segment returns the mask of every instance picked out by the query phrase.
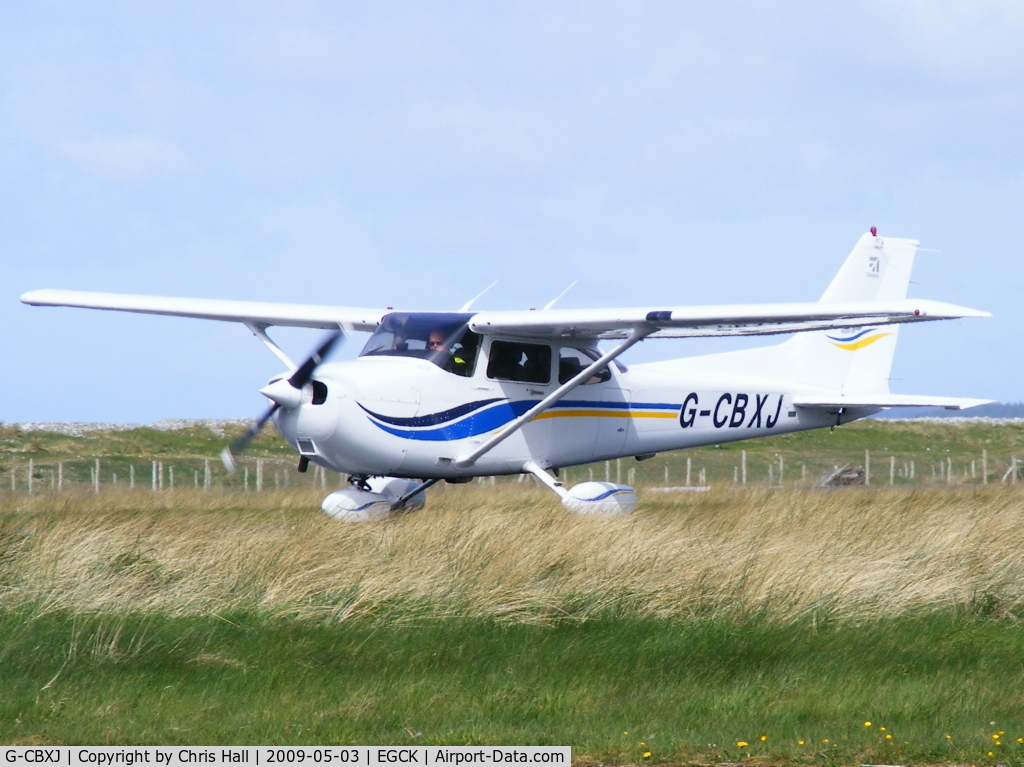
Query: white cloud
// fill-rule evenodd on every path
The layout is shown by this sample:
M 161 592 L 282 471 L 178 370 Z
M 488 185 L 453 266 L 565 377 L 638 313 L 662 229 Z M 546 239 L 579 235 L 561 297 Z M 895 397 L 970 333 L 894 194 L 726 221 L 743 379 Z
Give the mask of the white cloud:
M 195 171 L 197 165 L 182 148 L 174 142 L 143 135 L 129 135 L 116 137 L 97 137 L 85 139 L 66 139 L 58 143 L 58 151 L 67 160 L 85 172 L 105 180 L 125 182 L 172 178 L 187 175 Z

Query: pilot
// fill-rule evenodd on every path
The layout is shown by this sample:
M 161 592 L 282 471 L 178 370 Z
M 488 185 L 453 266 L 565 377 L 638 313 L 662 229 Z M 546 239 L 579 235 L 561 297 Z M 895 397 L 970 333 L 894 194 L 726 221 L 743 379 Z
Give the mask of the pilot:
M 469 372 L 469 364 L 463 356 L 464 350 L 460 347 L 451 349 L 447 349 L 445 332 L 439 328 L 431 331 L 428 337 L 427 348 L 435 357 L 442 368 L 460 376 L 467 376 Z M 441 356 L 440 352 L 448 352 L 448 357 L 447 361 Z

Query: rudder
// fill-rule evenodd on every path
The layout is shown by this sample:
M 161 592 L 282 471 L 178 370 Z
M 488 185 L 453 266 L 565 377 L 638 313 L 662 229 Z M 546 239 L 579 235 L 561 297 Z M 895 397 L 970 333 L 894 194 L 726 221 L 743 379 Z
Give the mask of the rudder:
M 889 393 L 888 383 L 898 335 L 898 324 L 883 327 L 853 328 L 836 331 L 818 331 L 797 334 L 782 345 L 795 368 L 795 378 L 803 383 L 845 393 Z M 824 303 L 902 300 L 906 297 L 915 255 L 919 244 L 917 240 L 879 237 L 874 230 L 862 236 L 820 299 Z

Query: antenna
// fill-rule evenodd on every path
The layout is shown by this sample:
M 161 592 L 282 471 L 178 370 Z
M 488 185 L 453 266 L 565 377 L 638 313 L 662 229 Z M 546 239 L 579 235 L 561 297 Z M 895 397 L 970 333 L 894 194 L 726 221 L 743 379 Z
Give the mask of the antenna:
M 544 311 L 551 309 L 558 300 L 559 300 L 570 290 L 578 283 L 578 279 L 575 280 L 569 285 L 557 296 L 547 304 L 543 308 Z
M 498 283 L 498 280 L 495 280 L 487 287 L 477 295 L 464 304 L 459 311 L 462 312 L 468 312 L 474 303 Z

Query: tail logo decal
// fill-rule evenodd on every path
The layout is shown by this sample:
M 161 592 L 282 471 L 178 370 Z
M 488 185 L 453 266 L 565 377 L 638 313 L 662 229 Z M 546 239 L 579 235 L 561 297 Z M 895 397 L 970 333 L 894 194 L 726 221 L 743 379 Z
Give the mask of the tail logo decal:
M 874 328 L 870 328 L 848 337 L 836 337 L 826 334 L 826 336 L 832 344 L 838 348 L 849 351 L 855 351 L 869 346 L 885 337 L 889 336 L 894 334 L 887 332 L 881 332 Z

